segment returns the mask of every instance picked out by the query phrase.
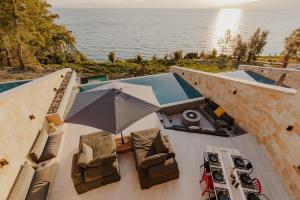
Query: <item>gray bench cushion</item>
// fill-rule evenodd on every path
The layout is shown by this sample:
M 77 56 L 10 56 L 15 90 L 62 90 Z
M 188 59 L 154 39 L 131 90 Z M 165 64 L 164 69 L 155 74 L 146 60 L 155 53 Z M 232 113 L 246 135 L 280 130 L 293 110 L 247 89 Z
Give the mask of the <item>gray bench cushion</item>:
M 44 161 L 49 160 L 56 157 L 58 152 L 61 140 L 62 135 L 61 131 L 60 133 L 54 134 L 49 136 L 46 144 L 42 154 L 39 160 L 39 162 L 43 162 Z
M 27 163 L 25 163 L 22 167 L 20 172 L 14 185 L 13 189 L 12 189 L 10 194 L 8 200 L 16 200 L 25 199 L 27 194 L 32 180 L 34 175 L 35 170 Z
M 31 183 L 30 188 L 27 195 L 26 200 L 45 200 L 47 197 L 48 192 L 50 184 L 51 181 L 54 174 L 55 170 L 56 163 L 52 163 L 52 164 L 44 166 L 38 168 L 35 173 L 33 179 Z
M 34 161 L 34 162 L 38 163 L 39 160 L 43 152 L 43 151 L 48 139 L 48 134 L 46 130 L 44 128 L 39 134 L 29 154 L 30 156 Z

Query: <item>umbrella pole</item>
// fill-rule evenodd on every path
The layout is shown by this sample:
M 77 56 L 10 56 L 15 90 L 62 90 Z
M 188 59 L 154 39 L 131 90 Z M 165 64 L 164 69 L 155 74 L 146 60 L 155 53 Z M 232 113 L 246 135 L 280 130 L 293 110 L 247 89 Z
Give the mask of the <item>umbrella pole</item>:
M 121 130 L 121 138 L 122 144 L 125 144 L 122 132 Z

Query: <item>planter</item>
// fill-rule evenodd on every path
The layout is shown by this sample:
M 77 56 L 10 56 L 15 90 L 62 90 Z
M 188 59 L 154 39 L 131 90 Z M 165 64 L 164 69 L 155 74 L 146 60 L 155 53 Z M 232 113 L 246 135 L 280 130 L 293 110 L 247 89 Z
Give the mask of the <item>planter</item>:
M 59 125 L 63 124 L 64 119 L 63 119 L 66 108 L 71 95 L 72 89 L 76 84 L 76 73 L 75 71 L 71 72 L 70 70 L 65 76 L 55 96 L 46 116 L 49 123 L 54 123 L 55 125 Z

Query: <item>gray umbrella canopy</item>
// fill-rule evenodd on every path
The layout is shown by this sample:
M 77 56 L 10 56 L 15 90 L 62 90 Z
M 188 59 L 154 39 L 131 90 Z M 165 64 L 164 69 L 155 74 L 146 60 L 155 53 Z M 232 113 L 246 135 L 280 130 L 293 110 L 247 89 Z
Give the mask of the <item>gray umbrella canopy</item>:
M 151 87 L 152 94 L 149 94 L 149 86 L 137 86 L 137 95 L 142 96 L 138 91 L 140 91 L 141 87 L 145 87 L 144 93 L 147 101 L 141 99 L 134 96 L 133 97 L 135 84 L 122 84 L 111 83 L 113 84 L 108 84 L 90 91 L 77 94 L 74 102 L 65 120 L 67 122 L 80 124 L 98 128 L 105 131 L 116 134 L 121 132 L 130 125 L 149 114 L 159 110 L 155 96 Z M 131 94 L 124 93 L 127 89 Z

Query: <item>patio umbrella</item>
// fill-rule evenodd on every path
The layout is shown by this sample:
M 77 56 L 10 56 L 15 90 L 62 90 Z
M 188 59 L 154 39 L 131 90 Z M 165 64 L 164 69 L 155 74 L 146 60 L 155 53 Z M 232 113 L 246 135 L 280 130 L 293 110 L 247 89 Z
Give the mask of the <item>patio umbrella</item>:
M 115 134 L 121 133 L 122 139 L 122 143 L 124 143 L 122 132 L 123 130 L 135 122 L 149 114 L 159 110 L 159 104 L 153 92 L 152 87 L 118 82 L 113 82 L 82 93 L 78 93 L 69 112 L 66 117 L 65 121 L 89 126 L 97 128 Z

